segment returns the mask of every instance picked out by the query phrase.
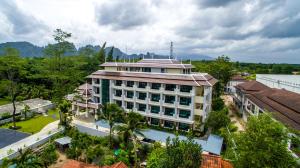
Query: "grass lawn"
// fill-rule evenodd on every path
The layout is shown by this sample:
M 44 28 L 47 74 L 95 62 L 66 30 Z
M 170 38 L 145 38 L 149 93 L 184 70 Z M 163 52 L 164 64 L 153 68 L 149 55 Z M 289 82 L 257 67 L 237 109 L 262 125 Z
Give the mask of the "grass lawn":
M 50 123 L 59 119 L 58 111 L 56 110 L 51 110 L 48 112 L 48 116 L 38 115 L 35 116 L 35 117 L 25 121 L 20 121 L 16 123 L 17 126 L 21 126 L 21 129 L 18 130 L 24 132 L 28 133 L 32 133 L 33 134 L 38 132 L 44 127 Z M 2 126 L 0 126 L 0 128 L 7 128 L 10 126 L 12 126 L 12 123 L 10 123 Z
M 5 98 L 1 98 L 0 101 L 0 105 L 10 104 L 9 103 L 11 102 L 9 100 Z

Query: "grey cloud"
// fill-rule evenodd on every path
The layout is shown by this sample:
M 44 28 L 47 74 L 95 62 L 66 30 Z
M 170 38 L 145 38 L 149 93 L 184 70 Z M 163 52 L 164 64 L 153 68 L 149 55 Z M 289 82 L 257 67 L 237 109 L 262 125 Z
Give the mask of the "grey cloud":
M 201 7 L 218 7 L 225 6 L 233 2 L 238 1 L 239 0 L 196 0 Z
M 97 6 L 95 10 L 97 23 L 101 25 L 106 25 L 110 26 L 114 29 L 118 30 L 123 29 L 128 29 L 132 28 L 146 24 L 150 21 L 151 13 L 148 9 L 148 5 L 139 0 L 134 1 L 132 0 L 116 0 L 118 1 L 113 1 L 109 3 L 103 4 L 101 6 Z
M 47 29 L 47 26 L 42 22 L 38 20 L 34 17 L 21 10 L 13 1 L 5 0 L 1 1 L 0 2 L 0 12 L 3 13 L 6 18 L 12 25 L 13 29 L 12 29 L 14 34 L 17 35 L 21 35 L 28 34 L 33 32 L 37 32 L 39 30 L 43 30 Z

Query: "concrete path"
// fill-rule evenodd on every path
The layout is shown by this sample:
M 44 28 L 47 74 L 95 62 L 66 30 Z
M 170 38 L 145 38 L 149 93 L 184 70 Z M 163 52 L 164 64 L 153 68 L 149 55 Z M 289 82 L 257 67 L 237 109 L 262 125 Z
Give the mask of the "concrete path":
M 238 117 L 236 113 L 233 111 L 232 110 L 230 107 L 233 103 L 233 98 L 229 95 L 224 95 L 220 97 L 224 100 L 225 105 L 227 106 L 229 111 L 229 115 L 231 120 L 238 129 L 238 131 L 244 131 L 245 129 L 243 123 L 242 118 Z
M 55 121 L 51 123 L 50 123 L 44 127 L 41 131 L 28 137 L 14 143 L 1 149 L 0 150 L 0 160 L 1 160 L 9 155 L 10 155 L 18 151 L 18 149 L 31 146 L 32 145 L 33 145 L 39 141 L 48 137 L 50 136 L 48 135 L 53 135 L 62 130 L 58 128 L 58 125 L 59 121 Z

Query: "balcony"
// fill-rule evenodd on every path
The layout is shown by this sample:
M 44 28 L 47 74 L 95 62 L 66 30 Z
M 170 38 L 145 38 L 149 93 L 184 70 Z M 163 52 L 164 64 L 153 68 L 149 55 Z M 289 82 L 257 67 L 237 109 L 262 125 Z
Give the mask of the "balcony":
M 126 94 L 126 98 L 133 98 L 134 94 L 134 92 L 132 91 L 127 91 Z
M 139 92 L 138 93 L 138 99 L 141 100 L 146 100 L 147 96 L 147 93 Z
M 138 111 L 145 112 L 146 110 L 146 104 L 138 104 Z
M 165 86 L 165 90 L 168 91 L 175 91 L 176 87 L 176 85 L 174 84 L 166 84 Z
M 134 83 L 134 81 L 127 81 L 126 83 L 126 87 L 133 87 Z
M 146 88 L 147 84 L 146 82 L 139 82 L 138 84 L 138 88 Z
M 192 86 L 191 86 L 184 85 L 180 86 L 180 92 L 186 93 L 190 93 L 193 88 L 192 87 Z
M 190 106 L 191 102 L 191 98 L 189 97 L 180 97 L 179 105 Z
M 116 90 L 115 92 L 115 96 L 118 97 L 122 97 L 122 90 Z
M 115 82 L 115 86 L 122 86 L 122 81 L 120 80 L 116 80 Z

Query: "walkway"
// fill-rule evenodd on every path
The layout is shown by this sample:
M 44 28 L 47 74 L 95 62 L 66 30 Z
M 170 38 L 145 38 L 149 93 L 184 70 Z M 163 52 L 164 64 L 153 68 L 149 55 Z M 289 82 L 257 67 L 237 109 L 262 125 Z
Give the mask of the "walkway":
M 21 140 L 12 144 L 1 149 L 0 150 L 0 160 L 1 160 L 9 155 L 13 154 L 18 151 L 18 149 L 31 146 L 36 144 L 52 135 L 56 134 L 58 132 L 62 130 L 58 128 L 58 125 L 59 121 L 55 121 L 51 123 L 50 123 L 46 126 L 39 132 Z
M 224 100 L 225 105 L 228 107 L 229 112 L 229 116 L 231 120 L 232 124 L 233 122 L 234 124 L 238 129 L 238 131 L 243 131 L 245 130 L 244 123 L 242 120 L 242 118 L 237 115 L 236 112 L 233 111 L 231 107 L 233 104 L 233 100 L 232 96 L 228 95 L 224 95 L 220 97 Z

